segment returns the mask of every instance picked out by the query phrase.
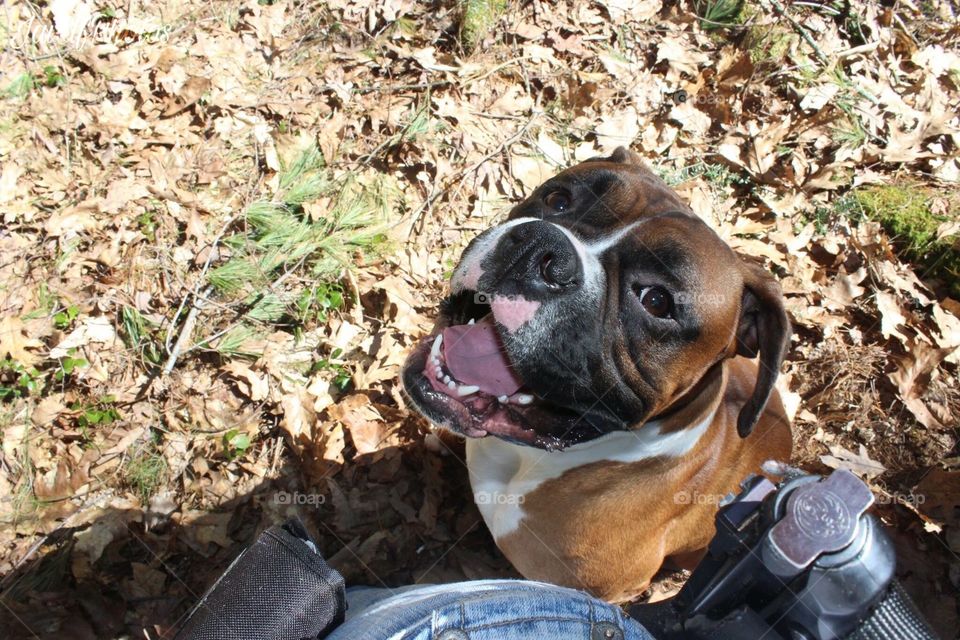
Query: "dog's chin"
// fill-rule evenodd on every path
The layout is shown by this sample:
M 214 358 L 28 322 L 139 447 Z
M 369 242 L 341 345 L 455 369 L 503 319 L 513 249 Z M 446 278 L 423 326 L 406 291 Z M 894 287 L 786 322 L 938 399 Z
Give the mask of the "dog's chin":
M 606 432 L 577 411 L 546 401 L 520 378 L 511 363 L 500 338 L 501 329 L 489 313 L 489 307 L 473 303 L 474 292 L 464 291 L 444 301 L 437 323 L 429 336 L 420 341 L 408 357 L 402 369 L 401 377 L 406 393 L 418 411 L 435 424 L 470 438 L 496 437 L 519 444 L 550 450 L 557 450 L 598 437 Z M 487 353 L 474 358 L 481 363 L 471 370 L 471 355 L 466 346 L 453 347 L 454 338 L 462 344 L 470 342 L 489 348 L 496 338 L 496 356 Z M 463 377 L 469 380 L 458 379 L 457 372 Z

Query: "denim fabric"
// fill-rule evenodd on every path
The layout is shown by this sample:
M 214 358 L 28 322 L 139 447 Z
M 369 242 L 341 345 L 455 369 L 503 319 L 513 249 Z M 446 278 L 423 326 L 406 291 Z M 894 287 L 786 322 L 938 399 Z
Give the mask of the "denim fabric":
M 654 640 L 640 625 L 623 614 L 620 609 L 578 591 L 530 581 L 508 580 L 481 580 L 454 584 L 422 586 L 417 585 L 396 589 L 353 587 L 346 592 L 349 606 L 346 622 L 328 636 L 331 640 Z

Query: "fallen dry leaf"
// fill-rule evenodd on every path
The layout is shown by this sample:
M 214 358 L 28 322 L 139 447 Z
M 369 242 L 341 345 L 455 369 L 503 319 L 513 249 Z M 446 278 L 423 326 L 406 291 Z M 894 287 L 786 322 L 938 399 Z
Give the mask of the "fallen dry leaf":
M 238 361 L 233 361 L 224 366 L 224 370 L 230 374 L 237 382 L 240 385 L 242 393 L 255 402 L 259 402 L 265 400 L 269 395 L 269 384 L 267 378 L 254 372 L 246 365 Z
M 875 297 L 878 310 L 880 314 L 881 326 L 881 333 L 886 339 L 895 336 L 903 343 L 907 343 L 909 339 L 905 334 L 901 332 L 900 327 L 907 324 L 907 318 L 902 314 L 900 303 L 897 296 L 881 291 L 877 291 Z
M 35 365 L 42 357 L 31 350 L 42 348 L 44 344 L 39 340 L 25 335 L 26 327 L 19 318 L 12 316 L 6 316 L 0 319 L 0 356 L 9 357 L 27 367 Z
M 366 396 L 362 394 L 355 394 L 345 398 L 328 409 L 331 418 L 342 423 L 348 430 L 357 453 L 361 455 L 374 452 L 380 449 L 389 429 L 382 417 Z
M 889 374 L 890 380 L 897 386 L 901 399 L 913 415 L 920 423 L 929 428 L 939 429 L 945 427 L 930 411 L 921 398 L 929 383 L 931 374 L 943 360 L 953 350 L 934 347 L 923 342 L 916 341 L 908 343 L 906 355 L 898 362 L 897 369 Z
M 117 340 L 117 335 L 109 318 L 102 316 L 87 317 L 80 321 L 79 325 L 56 346 L 50 351 L 49 358 L 64 358 L 74 349 L 85 346 L 91 343 L 109 343 Z
M 865 267 L 852 274 L 847 274 L 842 268 L 831 285 L 823 290 L 823 294 L 826 307 L 833 310 L 842 310 L 853 303 L 859 297 L 865 293 L 866 289 L 858 285 L 866 278 L 867 273 Z
M 865 446 L 860 444 L 859 453 L 855 453 L 839 445 L 829 445 L 830 455 L 822 455 L 819 460 L 827 466 L 834 469 L 846 469 L 868 480 L 875 478 L 886 471 L 885 467 L 880 463 L 870 458 Z

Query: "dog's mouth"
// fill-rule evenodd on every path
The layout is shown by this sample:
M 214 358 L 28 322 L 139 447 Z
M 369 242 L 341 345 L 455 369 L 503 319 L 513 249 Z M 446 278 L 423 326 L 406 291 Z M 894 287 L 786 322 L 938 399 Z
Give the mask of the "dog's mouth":
M 463 291 L 445 300 L 441 306 L 440 317 L 431 335 L 423 339 L 408 357 L 402 372 L 404 387 L 418 410 L 435 423 L 472 438 L 495 436 L 511 441 L 550 450 L 558 449 L 602 435 L 603 431 L 576 412 L 547 401 L 526 383 L 510 358 L 499 327 L 488 306 L 477 304 L 473 292 Z

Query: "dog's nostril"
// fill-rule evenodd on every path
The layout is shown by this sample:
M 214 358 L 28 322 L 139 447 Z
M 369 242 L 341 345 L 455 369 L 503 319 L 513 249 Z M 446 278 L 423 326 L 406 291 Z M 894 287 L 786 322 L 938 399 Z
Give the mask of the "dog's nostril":
M 571 271 L 565 263 L 563 258 L 558 258 L 551 252 L 547 252 L 542 257 L 540 263 L 540 275 L 545 283 L 552 286 L 564 286 L 570 284 L 573 278 Z
M 547 252 L 542 256 L 540 263 L 540 273 L 545 282 L 549 284 L 557 284 L 555 281 L 550 269 L 554 257 L 551 252 Z

